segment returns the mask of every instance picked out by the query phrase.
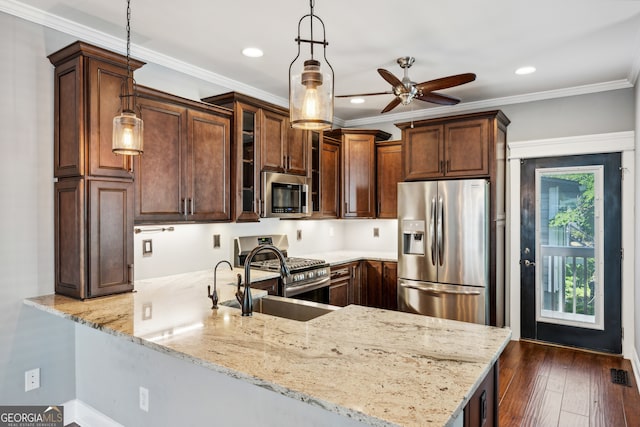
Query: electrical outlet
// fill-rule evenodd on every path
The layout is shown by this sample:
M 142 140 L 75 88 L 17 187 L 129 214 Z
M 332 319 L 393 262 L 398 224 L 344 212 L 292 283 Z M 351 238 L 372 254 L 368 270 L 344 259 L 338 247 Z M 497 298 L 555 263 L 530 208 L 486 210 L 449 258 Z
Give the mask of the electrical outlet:
M 152 240 L 150 239 L 146 239 L 142 241 L 143 245 L 143 256 L 151 256 L 153 252 L 152 245 Z
M 373 237 L 378 238 L 379 236 L 379 229 L 378 227 L 374 227 L 373 230 Z
M 36 368 L 31 370 L 25 371 L 25 392 L 40 388 L 40 369 Z
M 303 230 L 299 229 L 297 231 L 297 241 L 302 240 L 302 231 Z
M 148 412 L 149 410 L 149 391 L 147 388 L 140 386 L 139 389 L 139 406 L 142 411 Z
M 213 237 L 213 248 L 220 248 L 221 244 L 220 243 L 220 234 L 214 234 Z

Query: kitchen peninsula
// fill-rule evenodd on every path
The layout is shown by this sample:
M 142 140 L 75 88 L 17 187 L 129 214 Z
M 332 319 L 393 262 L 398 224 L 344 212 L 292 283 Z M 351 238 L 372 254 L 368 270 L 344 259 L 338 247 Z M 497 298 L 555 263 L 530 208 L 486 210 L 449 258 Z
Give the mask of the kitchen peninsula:
M 510 330 L 352 305 L 306 322 L 302 322 L 256 313 L 251 317 L 241 317 L 239 309 L 222 305 L 218 310 L 211 310 L 211 302 L 206 296 L 207 285 L 213 283 L 213 271 L 208 270 L 135 282 L 136 292 L 80 301 L 58 295 L 48 295 L 25 300 L 25 304 L 162 353 L 325 410 L 343 417 L 346 421 L 379 426 L 430 426 L 461 425 L 463 411 L 477 388 L 493 368 L 511 335 Z M 231 285 L 240 269 L 218 271 L 218 291 L 222 302 L 234 299 L 235 287 Z M 273 273 L 256 272 L 253 280 L 269 279 Z M 265 291 L 254 291 L 254 297 L 265 295 Z M 239 424 L 243 425 L 242 414 L 236 414 Z

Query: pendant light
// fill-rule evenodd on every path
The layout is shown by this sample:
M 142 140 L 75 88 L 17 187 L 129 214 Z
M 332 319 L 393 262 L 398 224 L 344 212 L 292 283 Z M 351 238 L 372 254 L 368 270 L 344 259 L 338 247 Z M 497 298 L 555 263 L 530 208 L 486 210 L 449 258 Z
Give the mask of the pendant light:
M 114 118 L 113 123 L 112 150 L 115 154 L 128 155 L 138 155 L 143 153 L 143 121 L 137 117 L 134 110 L 136 104 L 135 100 L 136 96 L 135 84 L 130 63 L 130 21 L 131 15 L 130 0 L 127 0 L 127 24 L 126 28 L 127 36 L 126 56 L 127 66 L 127 78 L 124 84 L 124 92 L 120 97 L 124 106 L 120 115 Z M 129 94 L 129 85 L 130 81 L 133 88 L 133 94 Z
M 334 83 L 333 69 L 326 58 L 326 48 L 327 44 L 324 23 L 314 12 L 314 0 L 310 0 L 310 13 L 302 17 L 298 24 L 298 35 L 295 40 L 298 45 L 298 53 L 290 65 L 289 70 L 289 95 L 290 123 L 293 128 L 316 130 L 330 129 L 333 121 Z M 316 41 L 313 37 L 313 31 L 314 19 L 322 25 L 323 37 L 322 41 Z M 310 39 L 302 39 L 300 33 L 301 24 L 307 18 L 309 19 L 310 27 Z M 303 61 L 300 58 L 300 51 L 301 43 L 306 43 L 310 45 L 310 58 Z M 323 57 L 314 57 L 314 47 L 317 43 L 323 47 Z

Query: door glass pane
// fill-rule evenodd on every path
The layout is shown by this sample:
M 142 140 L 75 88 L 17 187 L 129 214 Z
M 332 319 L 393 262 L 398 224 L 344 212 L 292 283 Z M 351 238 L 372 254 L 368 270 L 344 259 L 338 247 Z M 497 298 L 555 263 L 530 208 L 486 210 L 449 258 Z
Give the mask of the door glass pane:
M 603 219 L 602 204 L 603 170 L 602 166 L 536 169 L 536 283 L 537 321 L 598 329 L 603 329 Z

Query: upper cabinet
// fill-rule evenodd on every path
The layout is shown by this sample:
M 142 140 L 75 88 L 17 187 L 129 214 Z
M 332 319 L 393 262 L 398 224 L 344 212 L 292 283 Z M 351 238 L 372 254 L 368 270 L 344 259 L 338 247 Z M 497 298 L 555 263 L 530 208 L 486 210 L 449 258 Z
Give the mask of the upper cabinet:
M 376 153 L 377 207 L 376 216 L 379 218 L 393 219 L 397 218 L 397 183 L 402 181 L 402 141 L 376 142 Z
M 391 134 L 378 130 L 354 129 L 336 129 L 325 133 L 325 135 L 340 140 L 341 144 L 341 170 L 343 203 L 341 214 L 342 218 L 374 218 L 376 214 L 376 175 L 375 142 L 388 139 Z
M 54 78 L 55 125 L 54 134 L 54 174 L 55 178 L 78 176 L 132 178 L 130 157 L 117 155 L 112 152 L 112 134 L 113 118 L 119 114 L 122 106 L 121 97 L 125 84 L 131 84 L 127 79 L 126 58 L 122 56 L 83 42 L 76 42 L 52 54 L 48 58 L 55 67 Z M 141 61 L 131 60 L 131 66 L 134 70 L 143 65 Z M 130 94 L 133 88 L 129 87 Z
M 494 149 L 495 143 L 495 126 L 505 129 L 509 122 L 501 112 L 495 111 L 483 113 L 476 113 L 445 118 L 431 119 L 406 123 L 396 124 L 403 132 L 403 162 L 404 180 L 409 181 L 446 178 L 473 177 L 489 177 L 491 173 L 490 166 L 495 155 Z
M 135 157 L 135 222 L 142 223 L 188 221 L 229 221 L 231 217 L 230 187 L 231 171 L 231 112 L 225 109 L 188 100 L 147 88 L 139 87 L 138 105 L 145 124 L 144 155 Z
M 340 194 L 340 141 L 329 137 L 319 132 L 310 132 L 311 144 L 310 143 L 311 156 L 311 182 L 312 218 L 339 218 Z
M 232 178 L 233 195 L 235 211 L 233 217 L 237 222 L 258 221 L 260 217 L 261 199 L 261 171 L 272 171 L 307 176 L 309 172 L 309 146 L 311 138 L 310 132 L 290 129 L 288 110 L 278 106 L 235 92 L 205 98 L 201 101 L 233 109 L 234 116 L 234 129 L 232 143 L 232 161 L 236 166 L 236 172 Z

